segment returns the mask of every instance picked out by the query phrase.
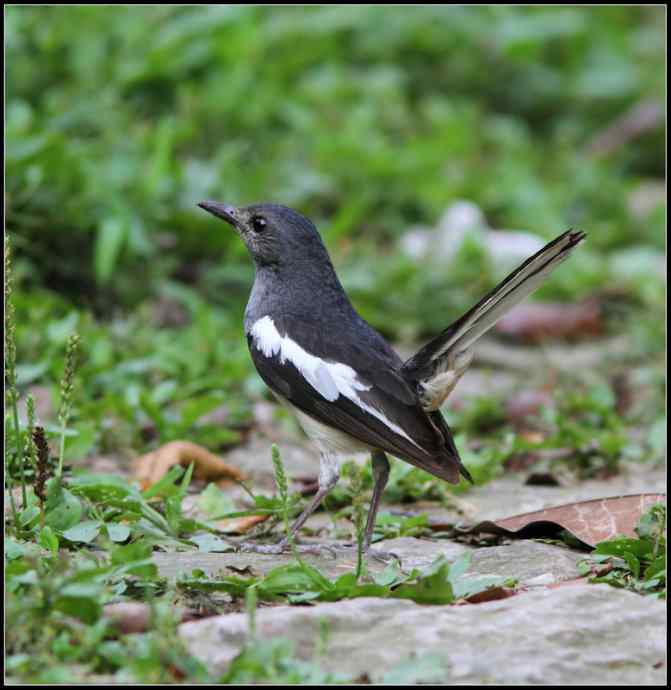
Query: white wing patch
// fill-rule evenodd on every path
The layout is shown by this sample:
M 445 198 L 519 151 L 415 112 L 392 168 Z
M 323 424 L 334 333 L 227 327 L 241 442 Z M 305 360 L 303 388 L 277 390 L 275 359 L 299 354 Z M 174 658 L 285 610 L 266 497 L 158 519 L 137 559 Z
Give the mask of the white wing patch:
M 418 447 L 421 447 L 411 439 L 403 429 L 389 420 L 381 411 L 365 402 L 359 397 L 358 392 L 370 390 L 371 386 L 360 381 L 355 370 L 345 364 L 337 362 L 329 362 L 309 353 L 289 337 L 280 335 L 271 317 L 265 316 L 254 323 L 250 331 L 256 348 L 267 357 L 279 356 L 280 363 L 291 362 L 305 379 L 322 397 L 331 402 L 335 401 L 341 395 L 353 402 L 360 408 L 384 423 L 389 429 L 402 436 Z

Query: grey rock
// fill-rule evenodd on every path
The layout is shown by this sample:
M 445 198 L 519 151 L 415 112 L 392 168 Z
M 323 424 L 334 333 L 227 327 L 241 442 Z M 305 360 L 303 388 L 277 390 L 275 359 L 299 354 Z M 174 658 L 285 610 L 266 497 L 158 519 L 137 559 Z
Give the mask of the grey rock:
M 255 574 L 264 575 L 274 568 L 292 562 L 293 556 L 289 553 L 274 555 L 255 553 L 239 553 L 235 552 L 215 553 L 185 552 L 170 552 L 168 553 L 154 553 L 153 559 L 163 577 L 173 580 L 181 575 L 189 575 L 193 569 L 200 569 L 210 576 L 221 574 L 228 576 L 236 574 L 236 570 L 251 568 Z M 333 579 L 356 568 L 356 549 L 352 546 L 333 545 L 336 546 L 336 558 L 326 555 L 301 554 L 302 559 L 317 567 L 326 575 Z M 371 558 L 368 563 L 370 572 L 382 572 L 386 564 Z
M 576 563 L 585 555 L 559 546 L 530 541 L 521 541 L 501 546 L 478 548 L 447 540 L 430 540 L 405 537 L 376 543 L 368 560 L 369 570 L 373 573 L 379 572 L 385 568 L 385 561 L 375 558 L 375 552 L 380 551 L 399 556 L 402 570 L 408 572 L 415 568 L 424 569 L 442 555 L 452 562 L 465 553 L 469 553 L 471 559 L 468 575 L 496 575 L 516 578 L 522 583 L 542 575 L 551 577 L 553 583 L 577 577 Z M 220 573 L 230 575 L 249 566 L 256 574 L 265 574 L 273 568 L 292 561 L 291 554 L 276 555 L 228 552 L 222 553 L 173 552 L 169 553 L 155 553 L 153 557 L 161 575 L 170 579 L 176 579 L 180 574 L 189 575 L 193 569 L 200 569 L 210 576 Z M 301 557 L 332 578 L 353 570 L 356 564 L 356 552 L 355 547 L 332 543 L 336 550 L 336 556 L 305 554 Z
M 476 487 L 464 497 L 470 508 L 469 520 L 493 520 L 578 501 L 640 493 L 655 492 L 666 493 L 666 473 L 664 467 L 654 467 L 641 463 L 630 463 L 622 466 L 621 473 L 611 478 L 586 480 L 565 486 L 525 486 L 523 475 L 504 476 L 482 487 Z
M 388 671 L 411 656 L 434 652 L 446 660 L 449 671 L 444 683 L 551 684 L 608 684 L 627 685 L 666 684 L 665 645 L 666 616 L 664 602 L 602 585 L 579 584 L 532 590 L 504 600 L 465 606 L 423 606 L 404 600 L 366 598 L 308 607 L 281 606 L 257 611 L 257 632 L 260 637 L 284 636 L 294 641 L 300 658 L 312 658 L 322 619 L 326 619 L 330 633 L 327 652 L 321 664 L 328 670 L 357 677 L 366 672 L 373 682 L 380 681 Z M 190 651 L 216 672 L 223 671 L 247 640 L 247 621 L 244 614 L 233 614 L 180 625 L 179 632 Z
M 519 580 L 521 584 L 533 584 L 533 580 L 541 576 L 549 580 L 548 584 L 578 577 L 576 565 L 586 554 L 560 546 L 527 540 L 522 540 L 499 546 L 478 548 L 447 540 L 425 540 L 407 537 L 381 542 L 380 547 L 386 551 L 398 555 L 405 571 L 415 568 L 423 569 L 427 567 L 438 557 L 442 555 L 451 561 L 468 552 L 471 560 L 467 575 L 496 575 L 504 577 L 513 577 Z

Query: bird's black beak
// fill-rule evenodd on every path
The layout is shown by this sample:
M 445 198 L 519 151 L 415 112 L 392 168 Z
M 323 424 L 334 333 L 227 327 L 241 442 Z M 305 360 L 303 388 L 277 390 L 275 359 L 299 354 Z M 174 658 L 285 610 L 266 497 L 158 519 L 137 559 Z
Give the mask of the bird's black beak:
M 197 204 L 198 206 L 215 216 L 224 220 L 235 228 L 239 227 L 240 220 L 238 212 L 236 208 L 232 206 L 213 201 L 203 201 Z

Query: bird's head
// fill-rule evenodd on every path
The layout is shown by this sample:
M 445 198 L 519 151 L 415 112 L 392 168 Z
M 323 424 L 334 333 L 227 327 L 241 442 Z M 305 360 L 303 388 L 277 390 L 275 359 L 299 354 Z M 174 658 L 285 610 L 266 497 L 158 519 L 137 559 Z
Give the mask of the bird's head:
M 257 204 L 244 207 L 237 207 L 214 201 L 202 201 L 198 206 L 231 225 L 240 236 L 249 251 L 257 266 L 280 266 L 315 261 L 327 255 L 319 234 L 313 223 L 299 212 L 284 206 L 273 204 Z

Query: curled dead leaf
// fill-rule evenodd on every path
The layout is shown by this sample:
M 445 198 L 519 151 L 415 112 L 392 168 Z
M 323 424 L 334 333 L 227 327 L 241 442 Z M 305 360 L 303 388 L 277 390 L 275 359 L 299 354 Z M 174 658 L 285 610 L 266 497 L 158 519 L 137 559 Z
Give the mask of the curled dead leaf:
M 457 528 L 458 534 L 486 533 L 521 538 L 555 537 L 561 530 L 566 530 L 586 545 L 593 547 L 599 542 L 619 535 L 623 535 L 634 538 L 636 535 L 634 529 L 644 512 L 657 502 L 666 502 L 666 494 L 648 493 L 596 499 L 572 503 L 510 517 L 494 521 L 483 521 L 471 527 Z
M 229 518 L 222 520 L 217 523 L 217 529 L 226 534 L 243 534 L 247 532 L 255 526 L 267 520 L 271 515 L 250 515 L 234 518 Z
M 151 606 L 145 603 L 139 602 L 119 602 L 117 603 L 106 604 L 103 608 L 103 616 L 114 622 L 119 632 L 123 634 L 144 633 L 151 627 Z M 193 620 L 199 617 L 195 611 L 189 609 L 177 608 L 180 622 L 185 622 Z
M 513 588 L 506 587 L 500 586 L 502 587 L 493 587 L 465 598 L 465 601 L 472 604 L 476 604 L 508 598 L 513 596 L 521 591 Z
M 214 481 L 226 478 L 239 480 L 245 478 L 245 474 L 237 468 L 224 462 L 221 458 L 203 447 L 188 441 L 172 441 L 153 451 L 138 458 L 135 462 L 134 472 L 143 490 L 158 482 L 173 466 L 178 465 L 187 468 L 193 461 L 194 465 L 193 478 Z

